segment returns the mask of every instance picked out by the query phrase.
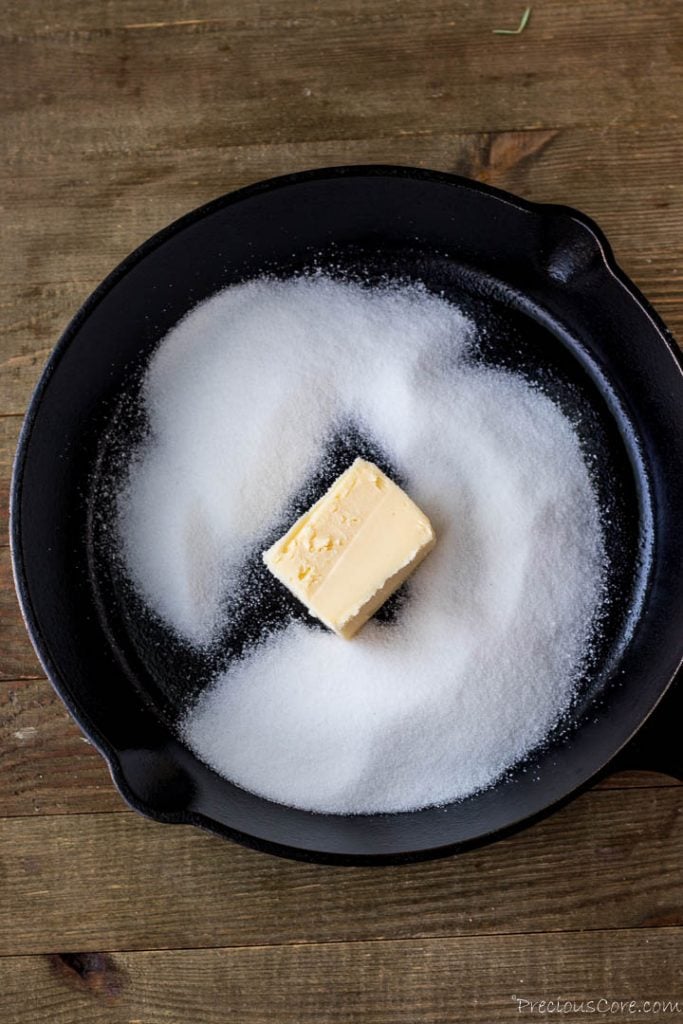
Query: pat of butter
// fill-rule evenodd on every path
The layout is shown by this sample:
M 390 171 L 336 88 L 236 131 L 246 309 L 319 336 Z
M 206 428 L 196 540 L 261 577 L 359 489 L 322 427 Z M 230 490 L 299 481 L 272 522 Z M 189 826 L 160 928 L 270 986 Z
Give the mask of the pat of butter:
M 411 499 L 374 464 L 357 458 L 316 504 L 297 520 L 287 533 L 264 553 L 263 558 L 267 567 L 316 617 L 342 637 L 351 638 L 407 578 L 435 544 L 435 535 L 429 520 Z

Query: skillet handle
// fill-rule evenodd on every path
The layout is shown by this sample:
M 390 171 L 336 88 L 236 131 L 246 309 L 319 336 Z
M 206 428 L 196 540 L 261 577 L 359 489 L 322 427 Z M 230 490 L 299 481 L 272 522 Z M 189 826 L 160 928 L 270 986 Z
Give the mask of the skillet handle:
M 680 672 L 656 708 L 639 731 L 609 765 L 609 772 L 626 771 L 653 771 L 665 773 L 683 781 L 683 672 Z

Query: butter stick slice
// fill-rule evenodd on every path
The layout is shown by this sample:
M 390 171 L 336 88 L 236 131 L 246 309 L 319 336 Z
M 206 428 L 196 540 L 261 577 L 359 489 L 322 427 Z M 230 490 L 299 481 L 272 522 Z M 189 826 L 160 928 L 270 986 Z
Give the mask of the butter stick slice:
M 429 519 L 409 497 L 374 464 L 358 458 L 334 483 L 324 496 L 296 521 L 289 531 L 262 554 L 266 566 L 314 615 L 337 634 L 349 640 L 409 576 L 435 544 L 435 535 Z

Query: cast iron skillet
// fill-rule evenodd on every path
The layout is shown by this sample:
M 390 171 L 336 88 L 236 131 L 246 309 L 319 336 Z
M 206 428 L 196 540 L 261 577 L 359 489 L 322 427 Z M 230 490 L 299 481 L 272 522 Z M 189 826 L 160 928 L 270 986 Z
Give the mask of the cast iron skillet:
M 123 797 L 138 811 L 164 822 L 190 823 L 271 853 L 342 864 L 399 862 L 441 855 L 492 840 L 546 813 L 604 770 L 625 766 L 661 769 L 681 776 L 680 745 L 675 747 L 674 726 L 680 719 L 680 689 L 671 684 L 683 655 L 683 540 L 676 514 L 683 506 L 683 379 L 677 353 L 661 321 L 616 265 L 603 234 L 589 219 L 569 208 L 536 205 L 462 178 L 403 167 L 353 166 L 312 171 L 266 181 L 218 199 L 166 228 L 125 260 L 95 291 L 65 331 L 39 382 L 23 428 L 14 469 L 11 532 L 16 583 L 26 623 L 47 674 L 74 717 L 104 755 Z M 222 780 L 184 747 L 172 732 L 182 693 L 192 675 L 193 659 L 133 598 L 106 554 L 103 532 L 113 449 L 141 428 L 134 400 L 121 404 L 121 393 L 134 394 L 140 367 L 161 337 L 189 308 L 225 285 L 262 273 L 291 274 L 317 266 L 370 282 L 388 276 L 420 281 L 458 301 L 477 322 L 484 338 L 480 359 L 516 369 L 543 386 L 577 423 L 606 515 L 610 594 L 575 708 L 549 742 L 492 789 L 450 806 L 405 814 L 346 817 L 305 813 L 263 800 Z M 382 459 L 372 439 L 359 436 L 335 441 L 340 463 L 352 452 Z M 260 613 L 256 608 L 224 642 L 233 653 L 248 643 Z M 291 606 L 265 601 L 264 616 L 298 614 Z M 315 497 L 330 483 L 321 474 L 300 499 Z

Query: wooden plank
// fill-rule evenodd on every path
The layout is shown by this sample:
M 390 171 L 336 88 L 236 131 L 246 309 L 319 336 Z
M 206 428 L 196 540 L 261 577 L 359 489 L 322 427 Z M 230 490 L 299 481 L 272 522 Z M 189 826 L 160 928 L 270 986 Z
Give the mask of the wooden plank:
M 96 279 L 84 283 L 73 281 L 50 283 L 27 283 L 27 274 L 24 270 L 22 283 L 7 288 L 0 303 L 0 413 L 4 416 L 23 416 L 32 392 L 49 355 L 67 324 L 82 302 L 98 283 Z M 31 246 L 34 241 L 38 249 L 37 230 L 33 241 L 19 231 L 13 241 L 17 246 L 14 253 L 21 252 L 25 257 L 24 263 L 32 263 Z M 55 255 L 63 249 L 57 237 L 49 239 L 50 229 L 46 226 L 43 244 L 47 244 Z M 28 281 L 35 280 L 35 274 L 28 274 Z M 18 212 L 21 204 L 13 209 Z
M 343 162 L 397 162 L 463 173 L 518 192 L 536 201 L 572 203 L 597 219 L 610 238 L 618 257 L 679 336 L 683 339 L 683 183 L 679 172 L 683 157 L 683 136 L 659 125 L 640 130 L 616 126 L 603 130 L 542 131 L 444 135 L 427 139 L 418 133 L 386 139 L 348 141 L 342 153 L 335 142 L 285 145 L 185 148 L 178 152 L 120 148 L 112 152 L 94 150 L 74 163 L 64 158 L 46 161 L 36 153 L 11 159 L 1 185 L 10 205 L 5 219 L 6 245 L 0 254 L 0 282 L 4 294 L 0 311 L 0 412 L 22 414 L 49 352 L 72 315 L 101 278 L 135 246 L 171 220 L 212 197 L 258 179 L 294 170 Z
M 683 825 L 681 789 L 677 788 L 589 793 L 530 830 L 481 850 L 432 863 L 391 868 L 347 869 L 288 862 L 243 849 L 187 827 L 159 826 L 132 813 L 8 819 L 0 821 L 0 860 L 4 874 L 0 919 L 0 954 L 265 944 L 586 929 L 683 925 L 683 878 L 680 871 Z
M 595 789 L 608 790 L 619 790 L 640 788 L 645 789 L 655 788 L 663 786 L 683 786 L 683 782 L 668 775 L 646 770 L 638 771 L 633 770 L 616 772 L 602 779 L 595 785 Z
M 75 813 L 91 811 L 123 811 L 125 806 L 113 784 L 104 760 L 84 736 L 46 679 L 7 682 L 0 686 L 0 818 L 14 815 Z
M 0 548 L 0 683 L 3 679 L 42 678 L 44 673 L 32 648 L 18 604 L 14 588 L 9 547 Z
M 330 0 L 324 4 L 303 3 L 298 11 L 280 0 L 244 5 L 234 0 L 215 0 L 196 12 L 180 2 L 141 11 L 132 4 L 108 5 L 102 15 L 95 4 L 65 4 L 61 15 L 45 0 L 21 15 L 17 1 L 4 21 L 0 60 L 6 71 L 5 132 L 15 146 L 42 150 L 47 155 L 78 151 L 94 139 L 179 151 L 198 142 L 216 144 L 378 137 L 418 125 L 423 132 L 607 124 L 670 120 L 673 126 L 680 113 L 681 55 L 677 0 L 585 0 L 573 4 L 551 0 L 535 6 L 528 30 L 518 37 L 494 35 L 493 28 L 512 26 L 520 13 L 505 0 L 480 5 L 451 0 Z
M 619 1022 L 636 1019 L 677 1019 L 683 1008 L 681 989 L 681 937 L 677 929 L 663 928 L 651 932 L 645 941 L 638 931 L 595 931 L 584 934 L 528 935 L 411 941 L 353 942 L 291 946 L 105 954 L 71 954 L 0 959 L 0 987 L 8 1008 L 5 1024 L 58 1024 L 85 1019 L 91 1024 L 155 1024 L 201 1020 L 202 1024 L 272 1024 L 454 1024 L 502 1024 L 525 1019 L 554 1020 L 556 1002 L 592 1004 L 595 1018 Z M 538 1007 L 541 1001 L 552 1003 L 548 1016 Z M 575 1019 L 586 1020 L 584 1013 L 572 1014 Z M 663 1000 L 672 1006 L 662 1011 Z
M 9 493 L 13 460 L 22 420 L 20 416 L 0 416 L 0 547 L 6 545 L 9 541 L 8 531 L 9 509 Z
M 115 811 L 125 811 L 125 806 L 114 787 L 104 761 L 93 746 L 89 744 L 69 715 L 47 680 L 6 681 L 0 686 L 0 817 Z M 601 789 L 651 788 L 683 785 L 669 776 L 644 771 L 618 773 L 604 779 L 597 785 Z

